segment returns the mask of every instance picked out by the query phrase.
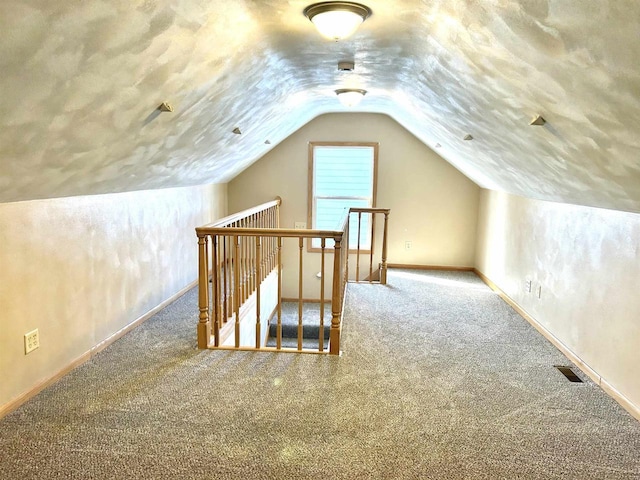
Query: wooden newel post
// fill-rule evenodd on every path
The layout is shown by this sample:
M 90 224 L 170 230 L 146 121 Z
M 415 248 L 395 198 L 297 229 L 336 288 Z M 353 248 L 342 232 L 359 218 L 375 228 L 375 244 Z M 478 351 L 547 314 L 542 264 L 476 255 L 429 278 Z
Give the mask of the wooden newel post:
M 388 227 L 388 223 L 389 211 L 384 214 L 384 223 L 383 242 L 382 249 L 381 268 L 380 283 L 386 286 L 387 280 L 387 241 Z
M 204 349 L 208 348 L 211 334 L 211 326 L 209 318 L 208 283 L 208 240 L 207 235 L 202 235 L 198 234 L 199 256 L 199 320 L 197 332 L 198 349 Z
M 334 250 L 333 286 L 332 297 L 332 316 L 330 332 L 330 354 L 335 355 L 339 355 L 340 349 L 341 321 L 342 297 L 341 286 L 342 288 L 341 275 L 341 243 L 342 237 L 341 235 L 334 238 L 335 243 Z

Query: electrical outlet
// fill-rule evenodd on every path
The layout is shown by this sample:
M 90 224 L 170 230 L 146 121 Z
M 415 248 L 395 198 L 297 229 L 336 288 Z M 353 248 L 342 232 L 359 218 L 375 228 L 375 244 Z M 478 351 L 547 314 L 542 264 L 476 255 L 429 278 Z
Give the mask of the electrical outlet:
M 294 222 L 294 229 L 306 229 L 306 222 Z
M 32 331 L 25 334 L 24 337 L 25 354 L 27 354 L 39 347 L 39 335 L 38 328 Z
M 405 241 L 405 250 L 411 250 L 412 246 L 412 242 L 410 241 Z
M 525 283 L 525 289 L 527 293 L 531 293 L 532 289 L 532 282 L 531 280 L 527 280 Z

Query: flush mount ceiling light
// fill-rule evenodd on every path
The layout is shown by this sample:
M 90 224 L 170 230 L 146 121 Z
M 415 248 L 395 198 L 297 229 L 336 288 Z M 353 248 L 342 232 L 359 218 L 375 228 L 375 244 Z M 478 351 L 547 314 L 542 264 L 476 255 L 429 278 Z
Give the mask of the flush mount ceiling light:
M 313 4 L 307 7 L 303 13 L 316 27 L 320 34 L 329 39 L 337 41 L 346 38 L 355 32 L 361 23 L 363 23 L 372 13 L 368 7 L 358 3 L 348 2 L 331 1 Z
M 359 104 L 362 99 L 367 92 L 361 89 L 339 89 L 335 91 L 339 100 L 344 106 L 349 107 L 353 107 Z

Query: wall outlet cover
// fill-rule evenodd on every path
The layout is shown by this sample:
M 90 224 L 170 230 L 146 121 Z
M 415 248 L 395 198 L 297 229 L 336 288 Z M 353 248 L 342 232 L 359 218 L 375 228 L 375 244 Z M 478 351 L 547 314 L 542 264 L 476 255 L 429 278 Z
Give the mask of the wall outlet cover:
M 39 335 L 38 328 L 29 332 L 24 335 L 24 339 L 25 355 L 36 349 L 39 348 Z

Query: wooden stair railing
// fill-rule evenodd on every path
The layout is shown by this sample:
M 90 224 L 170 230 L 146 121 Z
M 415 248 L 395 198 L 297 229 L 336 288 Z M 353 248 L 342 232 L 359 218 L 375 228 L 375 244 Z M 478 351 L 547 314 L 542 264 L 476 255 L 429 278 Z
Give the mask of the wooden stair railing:
M 369 278 L 363 281 L 386 284 L 386 257 L 388 209 L 364 208 L 352 209 L 343 219 L 337 230 L 325 231 L 317 230 L 279 229 L 279 208 L 282 201 L 278 199 L 224 218 L 212 224 L 196 228 L 199 248 L 199 297 L 198 348 L 308 352 L 339 354 L 342 317 L 346 286 L 349 281 L 349 252 L 356 253 L 356 274 L 355 281 L 359 281 L 361 245 L 358 240 L 356 249 L 349 249 L 350 219 L 357 213 L 357 229 L 359 241 L 362 216 L 371 215 L 371 243 L 369 251 Z M 319 328 L 310 330 L 318 332 L 317 349 L 303 348 L 303 275 L 304 243 L 320 238 L 320 257 Z M 282 326 L 282 276 L 283 244 L 285 240 L 298 244 L 297 346 L 293 348 L 283 347 Z M 382 238 L 382 256 L 378 269 L 380 281 L 373 280 L 373 256 L 375 237 L 375 214 L 384 214 L 384 226 Z M 276 322 L 275 347 L 265 346 L 269 326 L 267 322 L 272 316 Z M 324 306 L 331 304 L 331 317 L 328 344 L 325 348 Z M 333 255 L 333 267 L 325 268 L 326 254 Z M 324 285 L 326 269 L 331 276 Z M 331 290 L 330 297 L 325 292 L 326 287 Z M 247 321 L 253 322 L 254 326 L 247 325 Z
M 213 327 L 217 339 L 219 339 L 219 330 L 222 326 L 221 317 L 225 320 L 234 312 L 238 312 L 240 307 L 248 298 L 252 290 L 264 280 L 263 274 L 268 270 L 272 270 L 275 264 L 274 255 L 275 245 L 272 240 L 267 246 L 268 255 L 261 255 L 265 261 L 258 270 L 253 268 L 255 264 L 249 262 L 250 255 L 255 255 L 254 246 L 239 243 L 239 237 L 221 236 L 213 236 L 204 232 L 208 229 L 231 228 L 277 228 L 279 224 L 279 208 L 282 201 L 278 196 L 275 200 L 223 218 L 213 223 L 196 229 L 199 246 L 199 301 L 200 309 L 198 331 L 198 348 L 207 348 L 212 331 L 212 324 L 208 319 L 214 311 L 216 321 Z M 211 280 L 212 285 L 211 294 L 212 303 L 210 304 L 208 282 L 210 270 L 212 271 Z
M 348 217 L 349 223 L 348 230 L 351 230 L 350 226 L 352 222 L 357 221 L 356 228 L 356 249 L 350 244 L 350 253 L 355 253 L 355 278 L 348 281 L 375 283 L 386 284 L 387 280 L 387 250 L 388 222 L 390 211 L 388 208 L 350 208 Z M 378 233 L 376 227 L 376 216 L 383 215 L 382 245 L 380 261 L 376 270 L 374 270 L 375 242 Z M 370 227 L 368 234 L 369 244 L 367 247 L 361 246 L 361 232 L 363 215 L 370 217 L 368 223 Z M 364 254 L 368 253 L 368 276 L 361 280 L 360 276 L 361 264 L 360 257 L 361 253 Z
M 278 219 L 280 199 L 225 218 L 213 224 L 196 228 L 199 247 L 199 299 L 198 348 L 223 348 L 291 351 L 282 346 L 281 330 L 282 274 L 282 259 L 283 239 L 298 239 L 299 255 L 299 333 L 302 330 L 302 274 L 304 245 L 305 239 L 320 238 L 322 243 L 321 264 L 321 274 L 324 278 L 326 253 L 335 252 L 332 273 L 331 309 L 332 313 L 328 351 L 332 354 L 339 354 L 342 311 L 346 278 L 346 255 L 342 251 L 347 221 L 345 217 L 340 229 L 332 231 L 280 229 Z M 262 306 L 262 290 L 277 281 L 277 299 L 275 311 L 279 323 L 276 348 L 263 347 L 265 315 Z M 249 347 L 242 336 L 241 320 L 247 309 L 255 307 L 254 337 Z M 318 342 L 318 351 L 326 354 L 323 340 L 324 328 L 323 308 L 327 301 L 324 289 L 324 281 L 321 281 L 320 303 L 321 307 L 321 325 Z M 300 333 L 295 351 L 304 351 Z M 223 343 L 232 330 L 233 336 L 232 346 Z M 336 244 L 331 248 L 327 246 L 327 238 Z

